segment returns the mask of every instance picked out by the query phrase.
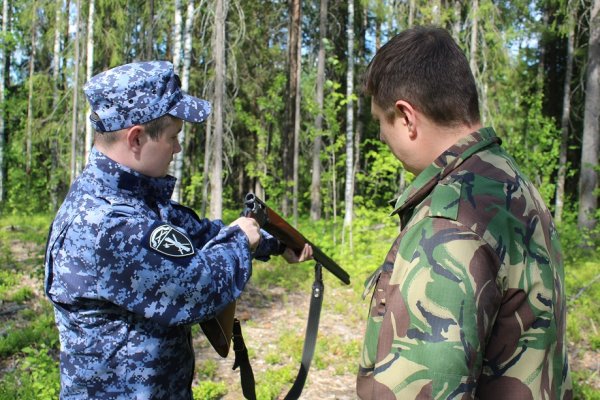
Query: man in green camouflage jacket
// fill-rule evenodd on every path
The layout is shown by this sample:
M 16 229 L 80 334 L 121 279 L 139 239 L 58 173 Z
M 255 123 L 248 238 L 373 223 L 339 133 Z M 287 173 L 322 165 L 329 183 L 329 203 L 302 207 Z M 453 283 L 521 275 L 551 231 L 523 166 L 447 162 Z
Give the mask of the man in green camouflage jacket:
M 382 265 L 367 282 L 365 293 L 373 292 L 357 382 L 357 392 L 361 399 L 569 399 L 572 395 L 565 336 L 564 274 L 558 235 L 550 214 L 538 192 L 501 147 L 501 141 L 492 129 L 481 127 L 476 86 L 465 56 L 447 32 L 438 28 L 417 27 L 397 35 L 378 51 L 368 68 L 365 84 L 366 93 L 372 96 L 371 114 L 380 123 L 380 137 L 409 172 L 416 174 L 414 182 L 396 201 L 393 214 L 400 217 L 401 231 Z

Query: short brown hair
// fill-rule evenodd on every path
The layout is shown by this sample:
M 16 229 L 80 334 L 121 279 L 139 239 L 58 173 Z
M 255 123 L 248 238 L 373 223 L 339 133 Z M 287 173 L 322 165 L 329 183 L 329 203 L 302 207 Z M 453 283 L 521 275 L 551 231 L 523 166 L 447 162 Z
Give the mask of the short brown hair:
M 395 104 L 397 100 L 405 100 L 437 124 L 444 126 L 463 124 L 473 125 L 480 122 L 478 94 L 474 78 L 465 55 L 446 30 L 436 27 L 416 27 L 404 31 L 394 37 L 378 50 L 368 67 L 364 83 L 365 94 L 372 96 L 376 104 L 385 112 L 387 117 L 392 121 L 396 114 Z

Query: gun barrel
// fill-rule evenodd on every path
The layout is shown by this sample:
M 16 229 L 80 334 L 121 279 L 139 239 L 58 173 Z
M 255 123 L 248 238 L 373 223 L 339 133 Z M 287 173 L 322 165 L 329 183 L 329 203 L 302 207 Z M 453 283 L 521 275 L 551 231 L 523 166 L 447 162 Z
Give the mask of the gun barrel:
M 350 284 L 349 274 L 344 270 L 334 261 L 324 253 L 320 248 L 309 241 L 298 231 L 294 228 L 252 193 L 248 193 L 245 198 L 246 214 L 256 219 L 260 226 L 288 247 L 295 251 L 301 251 L 307 242 L 313 249 L 313 258 L 333 274 L 339 279 L 346 284 Z

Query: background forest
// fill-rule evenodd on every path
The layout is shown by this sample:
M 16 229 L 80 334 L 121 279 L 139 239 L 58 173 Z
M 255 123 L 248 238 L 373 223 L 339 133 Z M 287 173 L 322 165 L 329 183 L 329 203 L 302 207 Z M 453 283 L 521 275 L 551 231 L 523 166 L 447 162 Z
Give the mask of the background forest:
M 156 59 L 173 61 L 185 91 L 213 102 L 213 113 L 205 125 L 187 125 L 181 134 L 184 151 L 174 161 L 172 174 L 178 178 L 175 199 L 196 209 L 201 216 L 231 220 L 241 212 L 243 195 L 251 190 L 288 219 L 352 274 L 352 288 L 344 288 L 328 276 L 337 300 L 325 307 L 325 313 L 344 316 L 358 333 L 337 349 L 348 365 L 337 364 L 335 359 L 322 361 L 334 366 L 334 377 L 354 376 L 366 303 L 359 300 L 363 281 L 380 263 L 398 228 L 388 216 L 388 201 L 395 198 L 413 178 L 380 142 L 378 128 L 370 119 L 370 100 L 361 93 L 362 74 L 377 49 L 396 33 L 412 25 L 435 24 L 446 27 L 464 49 L 477 82 L 484 125 L 495 127 L 505 146 L 540 189 L 559 226 L 566 258 L 570 346 L 577 398 L 600 398 L 600 318 L 594 308 L 600 299 L 598 196 L 600 117 L 600 0 L 433 0 L 322 0 L 318 1 L 164 0 L 2 0 L 0 47 L 0 378 L 0 398 L 55 398 L 58 386 L 57 363 L 58 344 L 51 310 L 44 298 L 42 256 L 46 231 L 71 182 L 83 168 L 92 140 L 88 108 L 81 87 L 92 75 L 127 62 Z M 288 271 L 276 262 L 257 270 L 252 284 L 272 298 L 278 289 L 310 291 L 310 271 Z M 199 367 L 197 398 L 226 397 L 230 383 L 220 385 L 212 363 Z M 269 388 L 260 393 L 261 398 L 275 398 L 290 379 L 268 375 Z M 301 345 L 281 344 L 283 357 L 269 364 L 277 366 L 300 356 Z M 281 331 L 279 338 L 290 336 L 290 331 Z

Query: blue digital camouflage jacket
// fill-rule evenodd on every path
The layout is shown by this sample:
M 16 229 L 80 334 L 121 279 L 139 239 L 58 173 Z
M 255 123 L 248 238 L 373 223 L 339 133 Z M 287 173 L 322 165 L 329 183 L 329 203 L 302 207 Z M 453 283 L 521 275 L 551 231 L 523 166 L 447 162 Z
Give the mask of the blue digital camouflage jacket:
M 194 358 L 190 330 L 191 325 L 212 317 L 240 295 L 251 274 L 251 255 L 247 237 L 239 227 L 227 227 L 220 221 L 201 219 L 191 210 L 170 200 L 175 181 L 172 177 L 148 178 L 113 161 L 94 148 L 87 166 L 72 186 L 52 225 L 47 244 L 45 266 L 45 291 L 54 305 L 61 346 L 61 399 L 191 399 L 191 384 L 194 368 Z M 271 237 L 265 237 L 255 255 L 263 259 L 275 251 L 278 242 Z

